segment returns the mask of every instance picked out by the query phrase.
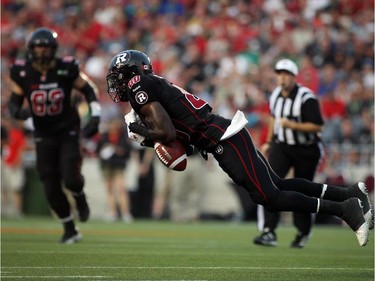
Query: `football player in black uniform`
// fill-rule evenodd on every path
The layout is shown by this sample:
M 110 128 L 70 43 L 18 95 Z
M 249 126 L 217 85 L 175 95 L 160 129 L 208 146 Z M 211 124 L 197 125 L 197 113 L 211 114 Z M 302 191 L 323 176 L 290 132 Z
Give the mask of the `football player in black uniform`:
M 246 189 L 254 202 L 263 205 L 268 211 L 290 211 L 310 213 L 321 213 L 335 215 L 343 219 L 352 229 L 356 234 L 360 247 L 367 244 L 369 233 L 369 224 L 372 219 L 371 207 L 366 188 L 363 183 L 359 183 L 349 188 L 344 188 L 315 183 L 304 179 L 283 179 L 277 176 L 270 167 L 266 159 L 254 145 L 251 137 L 245 126 L 247 122 L 242 112 L 238 111 L 231 121 L 212 112 L 212 108 L 205 101 L 168 81 L 163 78 L 153 74 L 151 61 L 146 54 L 135 50 L 127 50 L 117 54 L 110 63 L 107 79 L 108 93 L 114 102 L 130 102 L 135 114 L 133 121 L 126 115 L 129 130 L 135 135 L 133 139 L 142 141 L 143 145 L 151 145 L 156 141 L 166 144 L 178 138 L 187 146 L 192 145 L 201 150 L 212 154 L 222 168 L 236 184 Z M 364 213 L 370 215 L 365 218 Z
M 11 95 L 9 103 L 9 111 L 14 118 L 25 120 L 31 116 L 34 127 L 34 139 L 36 144 L 37 168 L 41 180 L 43 184 L 47 200 L 51 208 L 60 219 L 64 227 L 64 233 L 59 242 L 69 244 L 81 240 L 81 234 L 75 226 L 70 204 L 62 187 L 62 182 L 74 197 L 80 221 L 85 222 L 89 217 L 89 209 L 83 189 L 84 185 L 84 178 L 81 173 L 82 159 L 80 145 L 80 118 L 76 107 L 72 105 L 72 90 L 76 89 L 83 94 L 90 107 L 90 120 L 83 130 L 84 137 L 89 138 L 97 133 L 99 124 L 101 107 L 97 99 L 97 88 L 87 76 L 80 71 L 78 61 L 72 57 L 56 58 L 57 45 L 57 34 L 48 28 L 38 28 L 31 35 L 27 43 L 27 58 L 16 60 L 10 69 L 11 89 Z M 25 98 L 29 104 L 28 110 L 22 107 Z

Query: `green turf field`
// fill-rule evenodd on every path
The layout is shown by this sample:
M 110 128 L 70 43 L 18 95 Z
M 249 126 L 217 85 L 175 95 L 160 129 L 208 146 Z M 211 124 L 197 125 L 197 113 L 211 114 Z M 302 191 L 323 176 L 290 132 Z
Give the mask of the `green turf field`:
M 279 246 L 275 248 L 266 248 L 253 245 L 252 238 L 258 233 L 254 223 L 207 222 L 192 224 L 181 224 L 164 221 L 137 221 L 129 225 L 121 223 L 109 223 L 94 221 L 79 225 L 84 237 L 82 242 L 72 245 L 61 245 L 56 242 L 61 234 L 60 224 L 52 218 L 26 218 L 18 220 L 10 220 L 2 219 L 1 246 L 1 280 L 158 280 L 266 280 L 289 281 L 298 280 L 306 281 L 310 280 L 319 281 L 323 280 L 354 281 L 374 280 L 374 253 L 373 232 L 369 244 L 365 247 L 358 246 L 355 236 L 348 227 L 315 227 L 313 238 L 305 249 L 290 249 L 289 245 L 295 233 L 293 227 L 279 227 Z

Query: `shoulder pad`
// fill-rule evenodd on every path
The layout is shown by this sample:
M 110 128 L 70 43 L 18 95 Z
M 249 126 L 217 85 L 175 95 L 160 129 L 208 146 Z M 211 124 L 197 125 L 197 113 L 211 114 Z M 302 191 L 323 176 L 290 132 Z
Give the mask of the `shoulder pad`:
M 77 60 L 72 56 L 68 56 L 70 57 L 64 57 L 60 59 L 57 59 L 57 66 L 56 64 L 58 75 L 59 75 L 72 78 L 73 79 L 75 79 L 79 74 L 79 64 Z

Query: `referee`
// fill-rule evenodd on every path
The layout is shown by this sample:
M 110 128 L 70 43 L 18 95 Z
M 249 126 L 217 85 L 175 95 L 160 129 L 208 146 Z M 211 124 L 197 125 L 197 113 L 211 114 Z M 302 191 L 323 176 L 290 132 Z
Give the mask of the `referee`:
M 292 167 L 294 170 L 294 177 L 303 178 L 312 181 L 316 170 L 324 154 L 322 144 L 319 135 L 322 130 L 324 122 L 320 111 L 319 102 L 315 94 L 308 88 L 295 82 L 298 74 L 298 67 L 294 62 L 288 59 L 279 60 L 274 68 L 277 75 L 277 86 L 272 93 L 270 97 L 269 107 L 271 115 L 268 134 L 267 141 L 261 148 L 262 152 L 268 156 L 269 163 L 275 172 L 283 179 Z M 312 214 L 308 213 L 293 213 L 293 222 L 298 231 L 294 241 L 290 244 L 292 248 L 303 248 L 306 244 L 310 236 L 313 222 Z M 264 210 L 264 222 L 263 231 L 261 235 L 255 238 L 253 242 L 258 245 L 269 246 L 277 246 L 277 238 L 275 230 L 280 220 L 280 213 L 272 213 Z

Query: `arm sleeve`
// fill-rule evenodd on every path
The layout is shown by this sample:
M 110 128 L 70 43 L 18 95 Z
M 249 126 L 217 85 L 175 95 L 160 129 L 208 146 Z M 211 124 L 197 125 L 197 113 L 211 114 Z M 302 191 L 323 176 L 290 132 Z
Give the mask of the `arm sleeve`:
M 86 82 L 85 85 L 79 90 L 82 92 L 86 99 L 88 103 L 95 102 L 97 102 L 97 99 L 96 94 L 94 88 L 89 84 L 91 83 Z
M 19 66 L 21 65 L 12 65 L 10 68 L 9 75 L 12 80 L 16 82 L 16 83 L 21 85 L 22 81 L 20 74 L 24 69 L 23 66 L 25 65 Z
M 15 94 L 16 93 L 12 93 L 10 99 L 8 106 L 10 113 L 14 118 L 22 120 L 25 120 L 31 116 L 30 111 L 26 109 L 22 109 L 22 105 L 24 100 L 24 96 Z
M 323 125 L 324 121 L 321 112 L 318 100 L 313 98 L 309 98 L 303 105 L 301 109 L 301 113 L 302 121 L 305 122 L 311 122 L 318 125 Z
M 101 113 L 101 107 L 98 101 L 97 100 L 96 94 L 94 88 L 89 84 L 91 83 L 86 82 L 84 86 L 80 89 L 89 105 L 91 117 L 100 117 Z

